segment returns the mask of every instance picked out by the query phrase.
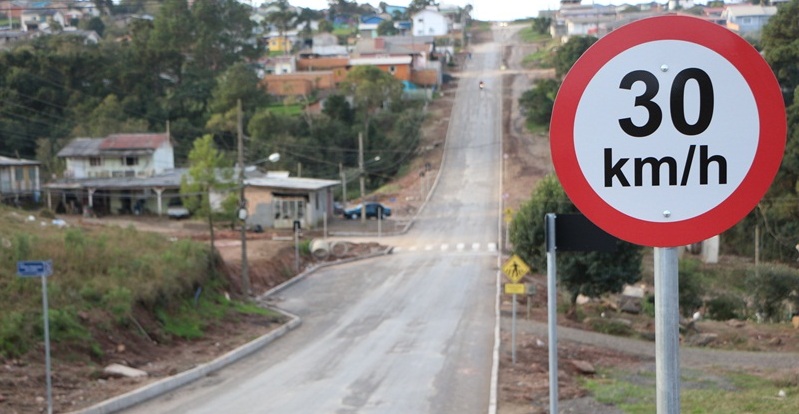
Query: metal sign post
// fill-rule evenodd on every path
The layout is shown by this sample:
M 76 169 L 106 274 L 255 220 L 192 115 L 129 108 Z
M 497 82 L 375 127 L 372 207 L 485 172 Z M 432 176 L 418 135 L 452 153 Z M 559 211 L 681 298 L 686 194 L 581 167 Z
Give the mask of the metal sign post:
M 678 280 L 678 257 L 677 248 L 654 248 L 655 308 L 656 354 L 656 363 L 657 413 L 679 413 L 680 399 L 680 371 L 679 348 L 679 303 Z
M 513 282 L 505 285 L 505 294 L 512 294 L 512 336 L 511 343 L 512 363 L 516 363 L 516 334 L 517 294 L 525 294 L 525 289 L 524 284 L 517 283 L 530 271 L 529 267 L 518 255 L 513 255 L 503 264 L 502 269 L 505 275 Z
M 547 287 L 549 354 L 549 381 L 550 413 L 558 413 L 558 366 L 557 343 L 557 295 L 556 276 L 557 272 L 556 263 L 555 223 L 556 215 L 552 213 L 548 213 L 545 218 L 546 222 L 547 276 Z
M 17 262 L 17 273 L 19 277 L 40 277 L 42 285 L 44 334 L 45 350 L 46 382 L 47 410 L 48 414 L 52 414 L 53 410 L 52 395 L 51 366 L 50 349 L 49 326 L 48 298 L 47 289 L 47 277 L 52 274 L 52 261 L 21 261 Z

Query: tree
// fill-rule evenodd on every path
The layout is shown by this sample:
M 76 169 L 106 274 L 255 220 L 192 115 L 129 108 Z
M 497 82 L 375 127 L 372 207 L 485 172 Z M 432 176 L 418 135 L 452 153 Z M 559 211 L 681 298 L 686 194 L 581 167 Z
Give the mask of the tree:
M 550 121 L 555 100 L 560 85 L 555 79 L 542 79 L 537 81 L 535 87 L 523 93 L 519 100 L 519 104 L 525 111 L 528 124 L 540 125 L 547 126 Z
M 383 36 L 392 36 L 398 34 L 398 30 L 394 25 L 394 21 L 390 20 L 384 20 L 378 25 L 377 30 L 378 35 Z
M 625 284 L 633 283 L 641 279 L 640 267 L 642 255 L 640 247 L 621 241 L 616 241 L 616 252 L 611 253 L 591 252 L 564 252 L 559 254 L 557 266 L 561 284 L 571 295 L 571 305 L 575 306 L 577 296 L 581 294 L 591 297 L 597 297 L 607 293 L 620 292 Z M 517 254 L 535 269 L 546 269 L 545 227 L 544 218 L 547 213 L 565 214 L 577 213 L 576 207 L 571 203 L 554 175 L 548 175 L 540 181 L 529 200 L 521 206 L 510 225 L 510 239 Z
M 799 51 L 799 45 L 796 41 L 799 37 L 799 0 L 794 0 L 782 4 L 764 27 L 761 36 L 761 44 L 763 48 L 763 55 L 773 70 L 786 95 L 786 99 L 790 105 L 793 98 L 792 94 L 799 85 Z
M 546 17 L 535 17 L 532 22 L 532 29 L 534 33 L 540 34 L 544 35 L 549 33 L 550 27 L 553 19 Z
M 111 94 L 107 96 L 89 115 L 81 119 L 81 122 L 72 130 L 72 136 L 97 137 L 103 137 L 113 133 L 136 132 L 148 131 L 148 124 L 146 120 L 138 119 L 130 116 L 124 110 L 116 95 Z
M 295 22 L 298 17 L 297 13 L 293 10 L 287 0 L 278 0 L 270 4 L 278 9 L 269 14 L 266 18 L 265 22 L 274 26 L 278 31 L 280 36 L 283 40 L 284 50 L 284 54 L 288 53 L 288 47 L 286 33 L 288 30 Z
M 318 27 L 318 31 L 322 33 L 329 33 L 333 32 L 334 28 L 333 23 L 328 20 L 324 19 L 319 21 Z
M 215 236 L 214 235 L 214 208 L 211 203 L 210 193 L 214 192 L 223 194 L 228 193 L 236 197 L 231 191 L 235 186 L 232 169 L 230 167 L 230 162 L 216 149 L 211 135 L 206 135 L 194 141 L 193 148 L 189 154 L 189 169 L 187 175 L 182 176 L 180 190 L 184 206 L 197 215 L 207 217 L 210 235 L 211 257 L 213 257 Z M 209 267 L 213 262 L 209 261 Z
M 343 92 L 353 94 L 355 108 L 363 122 L 364 141 L 368 142 L 369 127 L 374 114 L 386 105 L 399 102 L 401 97 L 403 87 L 401 82 L 390 74 L 374 66 L 358 66 L 350 71 L 340 87 Z
M 597 41 L 598 38 L 586 36 L 571 36 L 567 42 L 558 49 L 554 57 L 554 66 L 557 76 L 561 78 L 566 75 L 566 74 L 587 49 Z

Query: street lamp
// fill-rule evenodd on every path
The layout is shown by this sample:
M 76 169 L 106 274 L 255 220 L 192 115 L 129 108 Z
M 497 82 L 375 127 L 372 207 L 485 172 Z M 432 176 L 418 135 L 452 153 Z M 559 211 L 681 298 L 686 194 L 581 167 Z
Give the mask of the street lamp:
M 245 172 L 251 172 L 256 170 L 255 165 L 268 161 L 274 163 L 280 160 L 280 153 L 272 153 L 265 159 L 259 160 L 249 166 L 245 167 L 243 157 L 243 143 L 241 139 L 239 141 L 239 152 L 238 156 L 239 166 L 239 184 L 240 188 L 238 218 L 241 222 L 241 245 L 242 249 L 241 254 L 241 266 L 243 289 L 246 295 L 251 296 L 252 293 L 248 269 L 246 238 L 246 220 L 248 216 L 247 203 L 245 195 Z

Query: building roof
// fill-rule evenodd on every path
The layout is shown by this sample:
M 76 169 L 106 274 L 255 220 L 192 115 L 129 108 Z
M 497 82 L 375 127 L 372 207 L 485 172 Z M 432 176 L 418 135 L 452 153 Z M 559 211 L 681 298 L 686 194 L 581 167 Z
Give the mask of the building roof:
M 155 150 L 165 143 L 169 141 L 169 133 L 138 133 L 136 134 L 112 134 L 105 138 L 100 145 L 100 150 L 118 150 L 141 149 L 150 149 Z
M 99 147 L 102 141 L 100 138 L 75 138 L 59 151 L 57 155 L 59 157 L 67 157 L 86 156 L 99 155 L 100 151 Z
M 350 64 L 354 66 L 369 65 L 393 65 L 410 64 L 412 60 L 412 56 L 388 56 L 386 57 L 379 57 L 357 58 L 350 59 Z
M 266 176 L 265 177 L 246 179 L 244 185 L 255 187 L 263 187 L 281 189 L 315 191 L 341 184 L 339 180 L 332 180 L 308 178 L 294 177 Z
M 737 17 L 750 16 L 771 16 L 775 15 L 777 11 L 777 6 L 745 5 L 731 5 L 726 7 L 725 11 L 729 14 L 731 14 Z
M 0 166 L 15 166 L 36 165 L 40 165 L 41 163 L 37 161 L 31 160 L 22 159 L 5 157 L 0 155 Z

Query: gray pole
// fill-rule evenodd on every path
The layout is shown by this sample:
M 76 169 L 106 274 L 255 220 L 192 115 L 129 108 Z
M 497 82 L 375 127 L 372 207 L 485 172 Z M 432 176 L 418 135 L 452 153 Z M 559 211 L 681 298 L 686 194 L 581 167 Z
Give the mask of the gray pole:
M 51 368 L 50 345 L 49 329 L 48 300 L 46 275 L 40 276 L 42 283 L 43 304 L 44 322 L 44 328 L 46 375 L 46 392 L 48 408 L 48 414 L 52 414 L 53 410 L 52 395 Z
M 555 223 L 556 215 L 552 213 L 546 214 L 547 246 L 547 272 L 548 316 L 549 356 L 550 408 L 550 413 L 558 413 L 558 366 L 557 343 L 557 307 L 556 264 Z
M 515 364 L 516 362 L 516 310 L 517 306 L 516 299 L 516 294 L 512 294 L 512 336 L 511 340 L 512 344 L 512 363 Z
M 294 225 L 294 231 L 295 253 L 295 270 L 298 274 L 300 269 L 299 260 L 299 246 L 298 235 L 299 231 L 298 226 Z
M 680 374 L 679 351 L 679 304 L 678 281 L 678 260 L 677 247 L 655 248 L 654 253 L 656 350 L 657 414 L 680 414 Z

